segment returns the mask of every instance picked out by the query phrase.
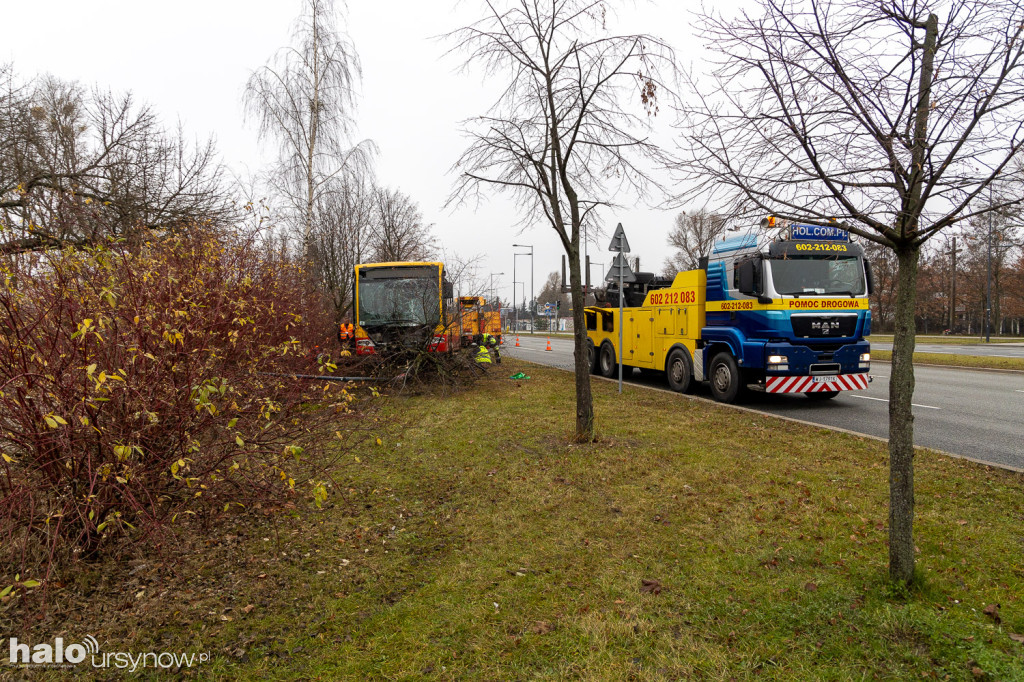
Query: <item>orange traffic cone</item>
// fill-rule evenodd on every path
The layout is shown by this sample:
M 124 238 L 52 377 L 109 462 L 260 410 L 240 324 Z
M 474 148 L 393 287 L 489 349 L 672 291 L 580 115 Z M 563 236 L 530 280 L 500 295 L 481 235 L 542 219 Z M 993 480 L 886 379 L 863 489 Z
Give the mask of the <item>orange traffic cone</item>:
M 547 345 L 545 350 L 548 351 L 552 351 L 552 349 L 550 343 L 550 337 L 548 337 L 547 340 Z
M 519 338 L 519 337 L 517 334 L 515 345 L 515 347 L 520 347 Z

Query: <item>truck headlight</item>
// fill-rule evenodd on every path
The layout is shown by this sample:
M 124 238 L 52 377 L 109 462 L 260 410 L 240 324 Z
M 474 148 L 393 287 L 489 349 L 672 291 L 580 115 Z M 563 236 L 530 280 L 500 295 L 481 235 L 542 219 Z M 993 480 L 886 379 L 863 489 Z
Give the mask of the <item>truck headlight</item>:
M 778 364 L 787 363 L 789 359 L 785 356 L 777 355 L 772 355 L 768 357 L 768 364 Z
M 860 361 L 859 369 L 870 369 L 870 353 L 862 353 L 859 357 L 859 363 Z

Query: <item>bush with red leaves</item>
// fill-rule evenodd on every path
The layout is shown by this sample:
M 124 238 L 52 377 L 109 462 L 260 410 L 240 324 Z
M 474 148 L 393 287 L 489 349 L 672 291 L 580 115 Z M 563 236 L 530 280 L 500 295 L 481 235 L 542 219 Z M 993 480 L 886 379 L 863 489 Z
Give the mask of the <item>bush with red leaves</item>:
M 287 373 L 315 374 L 333 367 L 317 350 L 332 344 L 332 325 L 301 267 L 263 249 L 255 233 L 241 236 L 195 227 L 133 247 L 114 242 L 100 247 L 21 256 L 0 266 L 0 564 L 24 575 L 38 575 L 65 559 L 96 554 L 123 541 L 137 541 L 185 515 L 204 518 L 255 503 L 306 494 L 319 504 L 327 495 L 324 481 L 309 477 L 307 434 L 330 421 L 344 420 L 356 398 L 343 383 L 288 379 Z

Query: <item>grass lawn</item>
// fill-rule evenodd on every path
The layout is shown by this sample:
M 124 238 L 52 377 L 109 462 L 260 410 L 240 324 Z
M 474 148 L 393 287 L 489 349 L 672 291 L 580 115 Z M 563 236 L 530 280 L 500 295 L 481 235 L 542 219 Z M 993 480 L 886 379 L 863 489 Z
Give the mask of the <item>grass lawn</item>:
M 983 339 L 976 336 L 956 336 L 934 335 L 919 335 L 915 336 L 918 343 L 953 345 L 980 345 L 985 343 Z M 1011 343 L 1024 343 L 1024 338 L 1016 337 L 992 337 L 990 342 L 994 344 Z M 872 334 L 869 338 L 870 341 L 884 342 L 889 343 L 893 343 L 893 335 L 889 334 Z
M 1024 359 L 1000 357 L 964 355 L 946 353 L 914 352 L 914 365 L 932 365 L 953 366 L 969 368 L 1006 369 L 1013 370 L 1024 370 Z M 873 360 L 890 362 L 893 352 L 871 348 L 871 355 Z
M 236 526 L 183 538 L 158 558 L 125 558 L 84 570 L 44 621 L 29 628 L 33 638 L 95 634 L 105 650 L 210 650 L 215 661 L 182 674 L 205 679 L 754 679 L 1024 679 L 1024 644 L 1012 637 L 1024 632 L 1024 477 L 921 450 L 916 461 L 919 586 L 908 595 L 890 588 L 886 580 L 887 458 L 884 444 L 626 385 L 620 398 L 611 383 L 593 382 L 601 442 L 572 446 L 573 394 L 571 374 L 508 360 L 487 379 L 456 396 L 395 397 L 378 425 L 381 444 L 351 455 L 327 508 L 317 513 L 300 506 L 273 521 L 255 515 L 238 517 Z M 520 382 L 504 378 L 519 368 L 533 377 Z

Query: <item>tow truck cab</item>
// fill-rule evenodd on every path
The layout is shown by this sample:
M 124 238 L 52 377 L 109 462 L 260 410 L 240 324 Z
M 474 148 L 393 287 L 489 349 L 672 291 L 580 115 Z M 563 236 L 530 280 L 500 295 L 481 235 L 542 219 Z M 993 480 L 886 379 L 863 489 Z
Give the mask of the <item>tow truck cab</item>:
M 802 392 L 830 397 L 843 390 L 866 388 L 870 363 L 870 345 L 865 339 L 871 332 L 871 316 L 867 299 L 873 288 L 872 273 L 861 246 L 850 241 L 848 232 L 832 227 L 793 225 L 780 231 L 775 238 L 759 244 L 756 232 L 727 237 L 715 243 L 707 262 L 706 320 L 695 365 L 703 364 L 706 378 L 715 383 L 715 368 L 710 365 L 719 353 L 728 352 L 735 360 L 743 384 L 754 385 L 769 392 Z

